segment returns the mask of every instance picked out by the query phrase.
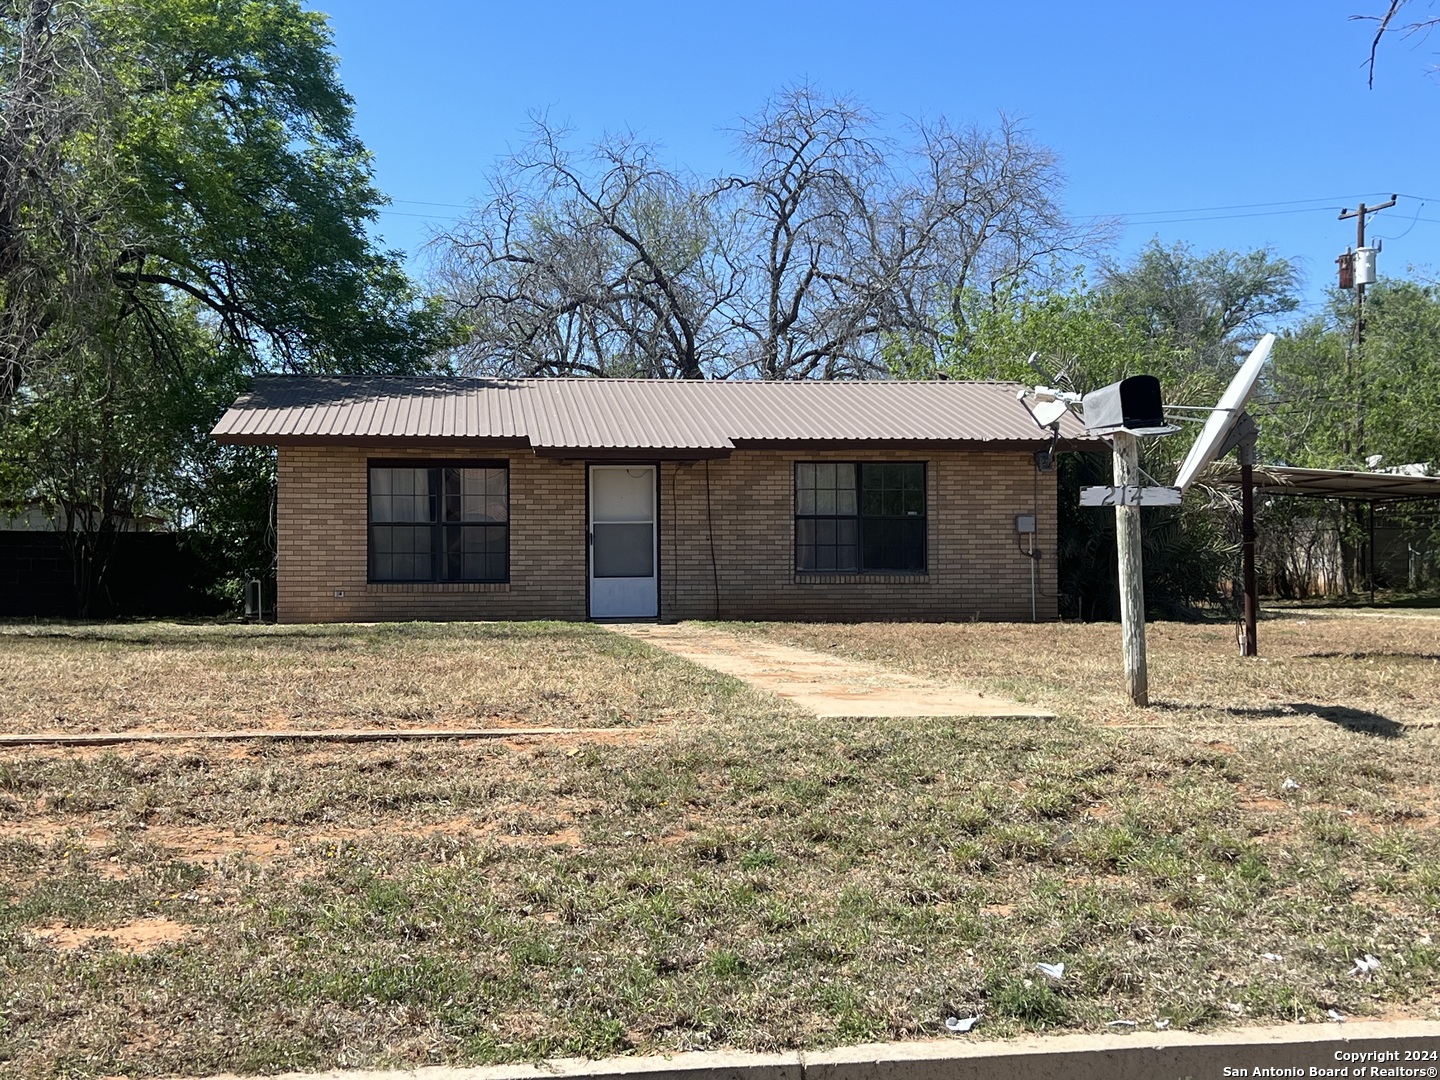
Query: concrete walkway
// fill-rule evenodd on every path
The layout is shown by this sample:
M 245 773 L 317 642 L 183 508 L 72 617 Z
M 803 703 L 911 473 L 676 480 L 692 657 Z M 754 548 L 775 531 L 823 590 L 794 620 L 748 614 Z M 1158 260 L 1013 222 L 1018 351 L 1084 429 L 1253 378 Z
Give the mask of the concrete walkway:
M 781 696 L 824 717 L 910 717 L 967 716 L 1007 718 L 1051 718 L 1050 712 L 960 687 L 944 685 L 858 661 L 694 625 L 614 624 L 608 629 L 648 643 L 694 663 L 740 679 L 761 690 Z
M 1003 1042 L 961 1038 L 854 1046 L 835 1050 L 767 1055 L 721 1052 L 602 1059 L 558 1059 L 537 1064 L 472 1068 L 428 1067 L 415 1070 L 339 1071 L 270 1077 L 274 1080 L 582 1080 L 631 1076 L 654 1080 L 1060 1080 L 1206 1080 L 1228 1076 L 1437 1076 L 1440 1023 L 1407 1021 L 1250 1027 L 1207 1033 L 1140 1030 L 1125 1034 L 1032 1037 Z

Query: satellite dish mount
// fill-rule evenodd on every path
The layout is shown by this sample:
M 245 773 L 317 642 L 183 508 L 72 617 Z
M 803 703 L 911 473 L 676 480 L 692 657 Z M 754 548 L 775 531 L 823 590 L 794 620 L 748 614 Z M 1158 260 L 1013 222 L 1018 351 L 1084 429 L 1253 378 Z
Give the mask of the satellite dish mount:
M 1243 580 L 1244 584 L 1244 624 L 1241 650 L 1244 656 L 1258 656 L 1258 605 L 1255 560 L 1255 531 L 1253 500 L 1253 467 L 1256 463 L 1255 444 L 1258 432 L 1252 419 L 1244 410 L 1253 394 L 1260 372 L 1271 354 L 1276 338 L 1273 333 L 1264 335 L 1220 398 L 1182 465 L 1175 484 L 1183 491 L 1193 484 L 1204 468 L 1233 449 L 1238 449 L 1241 476 Z

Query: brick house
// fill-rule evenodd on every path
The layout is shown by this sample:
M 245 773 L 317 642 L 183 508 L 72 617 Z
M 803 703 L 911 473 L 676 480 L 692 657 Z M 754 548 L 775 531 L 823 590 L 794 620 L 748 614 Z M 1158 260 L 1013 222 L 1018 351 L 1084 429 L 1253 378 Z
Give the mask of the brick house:
M 321 378 L 258 378 L 213 429 L 219 442 L 278 446 L 278 616 L 284 622 L 430 619 L 625 618 L 1023 620 L 1056 617 L 1055 559 L 1031 561 L 1024 548 L 1056 551 L 1056 473 L 1036 462 L 1053 444 L 1006 384 L 949 382 L 701 382 L 579 379 Z M 1060 432 L 1069 447 L 1089 446 L 1079 425 L 1067 417 Z

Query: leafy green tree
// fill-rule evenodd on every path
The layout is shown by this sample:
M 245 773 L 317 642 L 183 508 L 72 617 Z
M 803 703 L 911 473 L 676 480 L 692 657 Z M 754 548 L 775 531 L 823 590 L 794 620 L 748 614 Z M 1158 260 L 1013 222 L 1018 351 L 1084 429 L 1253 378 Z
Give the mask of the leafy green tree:
M 1214 401 L 1234 373 L 1234 359 L 1263 324 L 1294 308 L 1294 271 L 1263 250 L 1244 255 L 1222 252 L 1198 256 L 1183 247 L 1163 248 L 1157 244 L 1145 249 L 1130 265 L 1106 268 L 1100 285 L 1092 288 L 1078 271 L 1067 288 L 1028 292 L 1016 290 L 964 298 L 966 331 L 949 342 L 937 368 L 926 370 L 928 358 L 921 350 L 894 349 L 891 364 L 899 375 L 1011 380 L 1031 385 L 1044 379 L 1025 360 L 1034 353 L 1043 369 L 1061 376 L 1065 389 L 1081 394 L 1134 374 L 1156 375 L 1169 404 L 1207 404 Z M 1144 565 L 1148 606 L 1158 613 L 1185 614 L 1220 597 L 1218 586 L 1232 574 L 1238 533 L 1210 504 L 1218 493 L 1199 491 L 1178 507 L 1146 510 Z M 1115 618 L 1118 613 L 1113 516 L 1077 506 L 1079 487 L 1111 483 L 1109 456 L 1062 455 L 1059 553 L 1060 589 L 1070 611 L 1084 618 Z M 1142 443 L 1142 469 L 1162 483 L 1173 477 L 1193 435 L 1188 433 Z
M 1114 302 L 1121 317 L 1145 328 L 1151 338 L 1185 354 L 1184 366 L 1190 370 L 1208 368 L 1230 379 L 1236 359 L 1245 354 L 1263 329 L 1298 308 L 1298 274 L 1292 263 L 1263 248 L 1240 254 L 1223 249 L 1199 255 L 1183 242 L 1166 247 L 1156 239 L 1126 266 L 1107 265 L 1098 288 Z
M 1367 289 L 1365 334 L 1357 351 L 1354 338 L 1355 301 L 1352 292 L 1333 290 L 1327 310 L 1292 329 L 1277 343 L 1268 384 L 1274 401 L 1267 421 L 1261 425 L 1263 460 L 1304 467 L 1364 470 L 1375 464 L 1385 467 L 1418 464 L 1440 473 L 1440 309 L 1440 290 L 1432 283 L 1391 278 Z M 1278 504 L 1267 509 L 1268 529 L 1291 537 L 1277 546 L 1274 575 L 1288 591 L 1301 595 L 1310 585 L 1299 573 L 1287 573 L 1286 553 L 1304 549 L 1319 520 L 1339 538 L 1343 590 L 1364 581 L 1363 554 L 1369 531 L 1364 505 L 1358 504 L 1292 507 Z
M 259 559 L 249 515 L 268 504 L 274 464 L 266 454 L 216 452 L 204 433 L 249 374 L 264 371 L 391 373 L 422 372 L 453 338 L 450 317 L 416 294 L 397 253 L 377 249 L 366 233 L 384 199 L 373 184 L 369 155 L 352 130 L 352 101 L 339 83 L 325 16 L 305 11 L 296 0 L 32 0 L 0 10 L 0 144 L 7 183 L 0 195 L 0 447 L 9 502 L 37 500 L 58 508 L 74 535 L 81 601 L 103 585 L 107 552 L 131 515 L 157 509 L 190 523 L 200 547 L 231 552 L 239 532 L 249 536 L 228 573 L 232 577 Z
M 447 326 L 436 305 L 419 304 L 396 253 L 376 251 L 365 232 L 385 200 L 373 185 L 369 155 L 352 130 L 352 102 L 339 83 L 325 16 L 303 10 L 296 0 L 109 0 L 95 9 L 101 55 L 126 57 L 116 70 L 126 104 L 115 119 L 117 169 L 129 179 L 122 205 L 124 246 L 117 257 L 113 275 L 138 321 L 163 325 L 164 308 L 156 298 L 180 292 L 193 298 L 212 315 L 215 333 L 227 346 L 241 349 L 253 365 L 302 371 L 391 372 L 421 369 L 446 338 Z
M 1440 291 L 1434 284 L 1390 279 L 1367 289 L 1365 333 L 1358 353 L 1354 345 L 1354 299 L 1352 293 L 1334 290 L 1327 312 L 1303 322 L 1277 342 L 1271 373 L 1277 422 L 1264 425 L 1262 448 L 1268 459 L 1305 467 L 1365 469 L 1369 458 L 1378 454 L 1386 466 L 1419 463 L 1440 468 L 1440 307 Z
M 205 328 L 192 319 L 185 348 L 191 362 L 185 369 L 153 361 L 143 329 L 136 323 L 119 319 L 61 358 L 35 370 L 12 406 L 0 450 L 8 472 L 23 478 L 25 497 L 50 507 L 72 556 L 75 596 L 82 617 L 103 609 L 112 557 L 125 532 L 147 519 L 164 518 L 178 478 L 187 467 L 187 452 L 206 436 L 219 398 L 231 395 L 236 387 L 235 369 L 221 357 L 205 357 Z
M 948 378 L 991 379 L 1032 383 L 1040 377 L 1026 359 L 1035 353 L 1041 367 L 1063 377 L 1069 389 L 1081 394 L 1150 367 L 1156 351 L 1150 338 L 1120 310 L 1111 298 L 1088 287 L 1082 273 L 1075 274 L 1068 289 L 1052 288 L 1035 291 L 1009 289 L 982 296 L 970 295 L 964 301 L 966 332 L 947 343 L 940 368 Z

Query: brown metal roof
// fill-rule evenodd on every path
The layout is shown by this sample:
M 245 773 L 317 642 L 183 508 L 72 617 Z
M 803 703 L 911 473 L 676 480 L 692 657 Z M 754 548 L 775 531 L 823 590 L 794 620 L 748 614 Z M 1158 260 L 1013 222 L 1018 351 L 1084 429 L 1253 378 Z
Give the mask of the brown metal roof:
M 1419 476 L 1393 473 L 1311 469 L 1281 466 L 1256 466 L 1253 471 L 1254 490 L 1259 494 L 1288 495 L 1317 498 L 1337 498 L 1379 502 L 1427 499 L 1440 499 L 1440 476 Z M 1212 473 L 1218 482 L 1237 487 L 1241 482 L 1239 468 L 1228 465 Z
M 533 446 L 538 452 L 576 450 L 632 450 L 725 453 L 744 443 L 826 442 L 996 444 L 1047 444 L 1049 437 L 1017 399 L 1018 384 L 965 382 L 677 381 L 620 379 L 524 379 L 344 377 L 261 377 L 229 409 L 211 433 L 221 442 L 267 444 L 323 441 L 337 443 L 470 440 Z M 1067 415 L 1060 432 L 1071 443 L 1090 443 L 1078 421 Z

